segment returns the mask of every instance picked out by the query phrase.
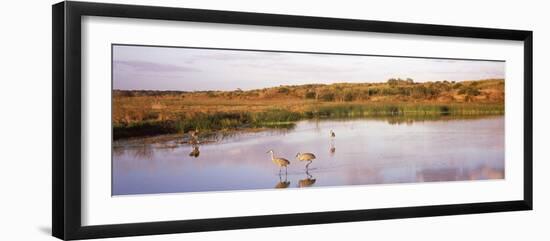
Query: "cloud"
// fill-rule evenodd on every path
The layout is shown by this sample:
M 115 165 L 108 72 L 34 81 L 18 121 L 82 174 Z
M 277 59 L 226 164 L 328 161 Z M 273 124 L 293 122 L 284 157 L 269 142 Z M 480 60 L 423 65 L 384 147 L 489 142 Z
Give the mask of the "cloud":
M 190 55 L 185 57 L 185 62 L 191 64 L 202 61 L 203 62 L 210 61 L 233 62 L 245 62 L 268 61 L 284 61 L 286 56 L 281 53 L 275 52 L 247 51 L 248 50 L 221 50 L 227 52 L 221 52 L 218 50 L 205 49 L 207 50 L 194 50 L 194 52 L 202 51 L 204 53 Z
M 113 63 L 115 68 L 119 70 L 125 70 L 141 72 L 200 72 L 200 70 L 196 68 L 190 67 L 181 66 L 169 64 L 163 64 L 144 61 L 131 61 L 115 60 Z

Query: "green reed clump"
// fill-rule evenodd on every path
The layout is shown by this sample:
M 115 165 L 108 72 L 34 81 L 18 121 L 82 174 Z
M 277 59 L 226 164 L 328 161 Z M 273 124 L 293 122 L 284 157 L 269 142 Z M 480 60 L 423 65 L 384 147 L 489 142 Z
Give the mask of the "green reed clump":
M 212 131 L 245 128 L 255 128 L 264 127 L 283 128 L 292 127 L 294 122 L 301 119 L 303 117 L 298 113 L 292 112 L 285 110 L 277 109 L 273 109 L 263 112 L 254 113 L 244 112 L 226 112 L 204 113 L 199 113 L 192 116 L 180 118 L 175 124 L 175 128 L 178 132 L 183 133 L 193 130 L 201 130 Z
M 176 130 L 179 132 L 187 132 L 193 130 L 216 130 L 231 129 L 238 128 L 244 125 L 250 124 L 251 120 L 251 113 L 239 113 L 217 112 L 215 113 L 199 113 L 189 117 L 181 117 L 175 124 Z
M 271 109 L 264 112 L 260 112 L 251 114 L 251 124 L 256 127 L 259 127 L 267 125 L 272 125 L 280 123 L 286 123 L 298 121 L 304 117 L 301 113 L 293 112 L 283 109 Z
M 416 105 L 412 104 L 373 104 L 369 105 L 347 105 L 325 106 L 304 112 L 304 116 L 311 118 L 320 117 L 318 118 L 338 117 L 357 117 L 380 116 L 413 115 L 425 116 L 436 115 L 457 115 L 502 114 L 504 113 L 504 106 L 500 105 L 472 105 L 450 104 L 436 104 L 424 105 L 420 104 Z

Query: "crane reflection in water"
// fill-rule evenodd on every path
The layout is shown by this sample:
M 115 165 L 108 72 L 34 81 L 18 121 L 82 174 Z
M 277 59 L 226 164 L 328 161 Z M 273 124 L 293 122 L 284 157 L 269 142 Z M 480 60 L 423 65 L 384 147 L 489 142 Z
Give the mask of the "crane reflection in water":
M 305 172 L 306 176 L 306 178 L 299 180 L 298 185 L 298 187 L 302 188 L 305 187 L 310 187 L 314 185 L 316 181 L 316 180 L 309 172 L 309 167 L 307 167 Z
M 329 153 L 332 158 L 335 154 L 336 150 L 335 144 L 333 138 L 330 142 L 329 147 Z
M 309 165 L 311 164 L 311 161 L 306 164 L 305 174 L 305 178 L 298 180 L 298 187 L 300 188 L 309 187 L 313 186 L 316 182 L 316 178 L 314 178 L 310 171 Z M 280 171 L 278 175 L 279 179 L 274 188 L 277 189 L 282 189 L 287 188 L 289 187 L 291 183 L 288 179 L 288 175 L 286 172 L 283 174 Z M 284 174 L 284 179 L 283 181 L 283 176 Z M 312 153 L 307 153 L 310 154 Z
M 286 188 L 290 186 L 290 181 L 287 180 L 287 174 L 285 173 L 284 177 L 284 181 L 282 180 L 282 176 L 283 175 L 279 174 L 279 181 L 276 185 L 275 188 L 277 189 L 281 189 Z

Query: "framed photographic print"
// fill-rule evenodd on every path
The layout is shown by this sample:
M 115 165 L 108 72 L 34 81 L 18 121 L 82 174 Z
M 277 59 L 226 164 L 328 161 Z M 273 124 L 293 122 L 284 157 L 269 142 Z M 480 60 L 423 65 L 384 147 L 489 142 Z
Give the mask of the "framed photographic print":
M 53 235 L 62 239 L 78 239 L 327 223 L 524 210 L 532 210 L 532 31 L 526 31 L 238 12 L 66 1 L 53 5 Z

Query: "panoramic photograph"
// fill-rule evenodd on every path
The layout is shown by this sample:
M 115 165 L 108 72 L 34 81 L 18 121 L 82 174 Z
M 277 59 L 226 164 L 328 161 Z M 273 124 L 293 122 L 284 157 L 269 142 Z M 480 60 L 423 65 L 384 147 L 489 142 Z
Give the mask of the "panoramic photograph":
M 505 61 L 421 57 L 417 56 L 392 56 L 203 48 L 130 45 L 113 44 L 112 52 L 112 195 L 206 192 L 341 187 L 357 185 L 379 185 L 420 184 L 430 182 L 470 181 L 505 179 Z

